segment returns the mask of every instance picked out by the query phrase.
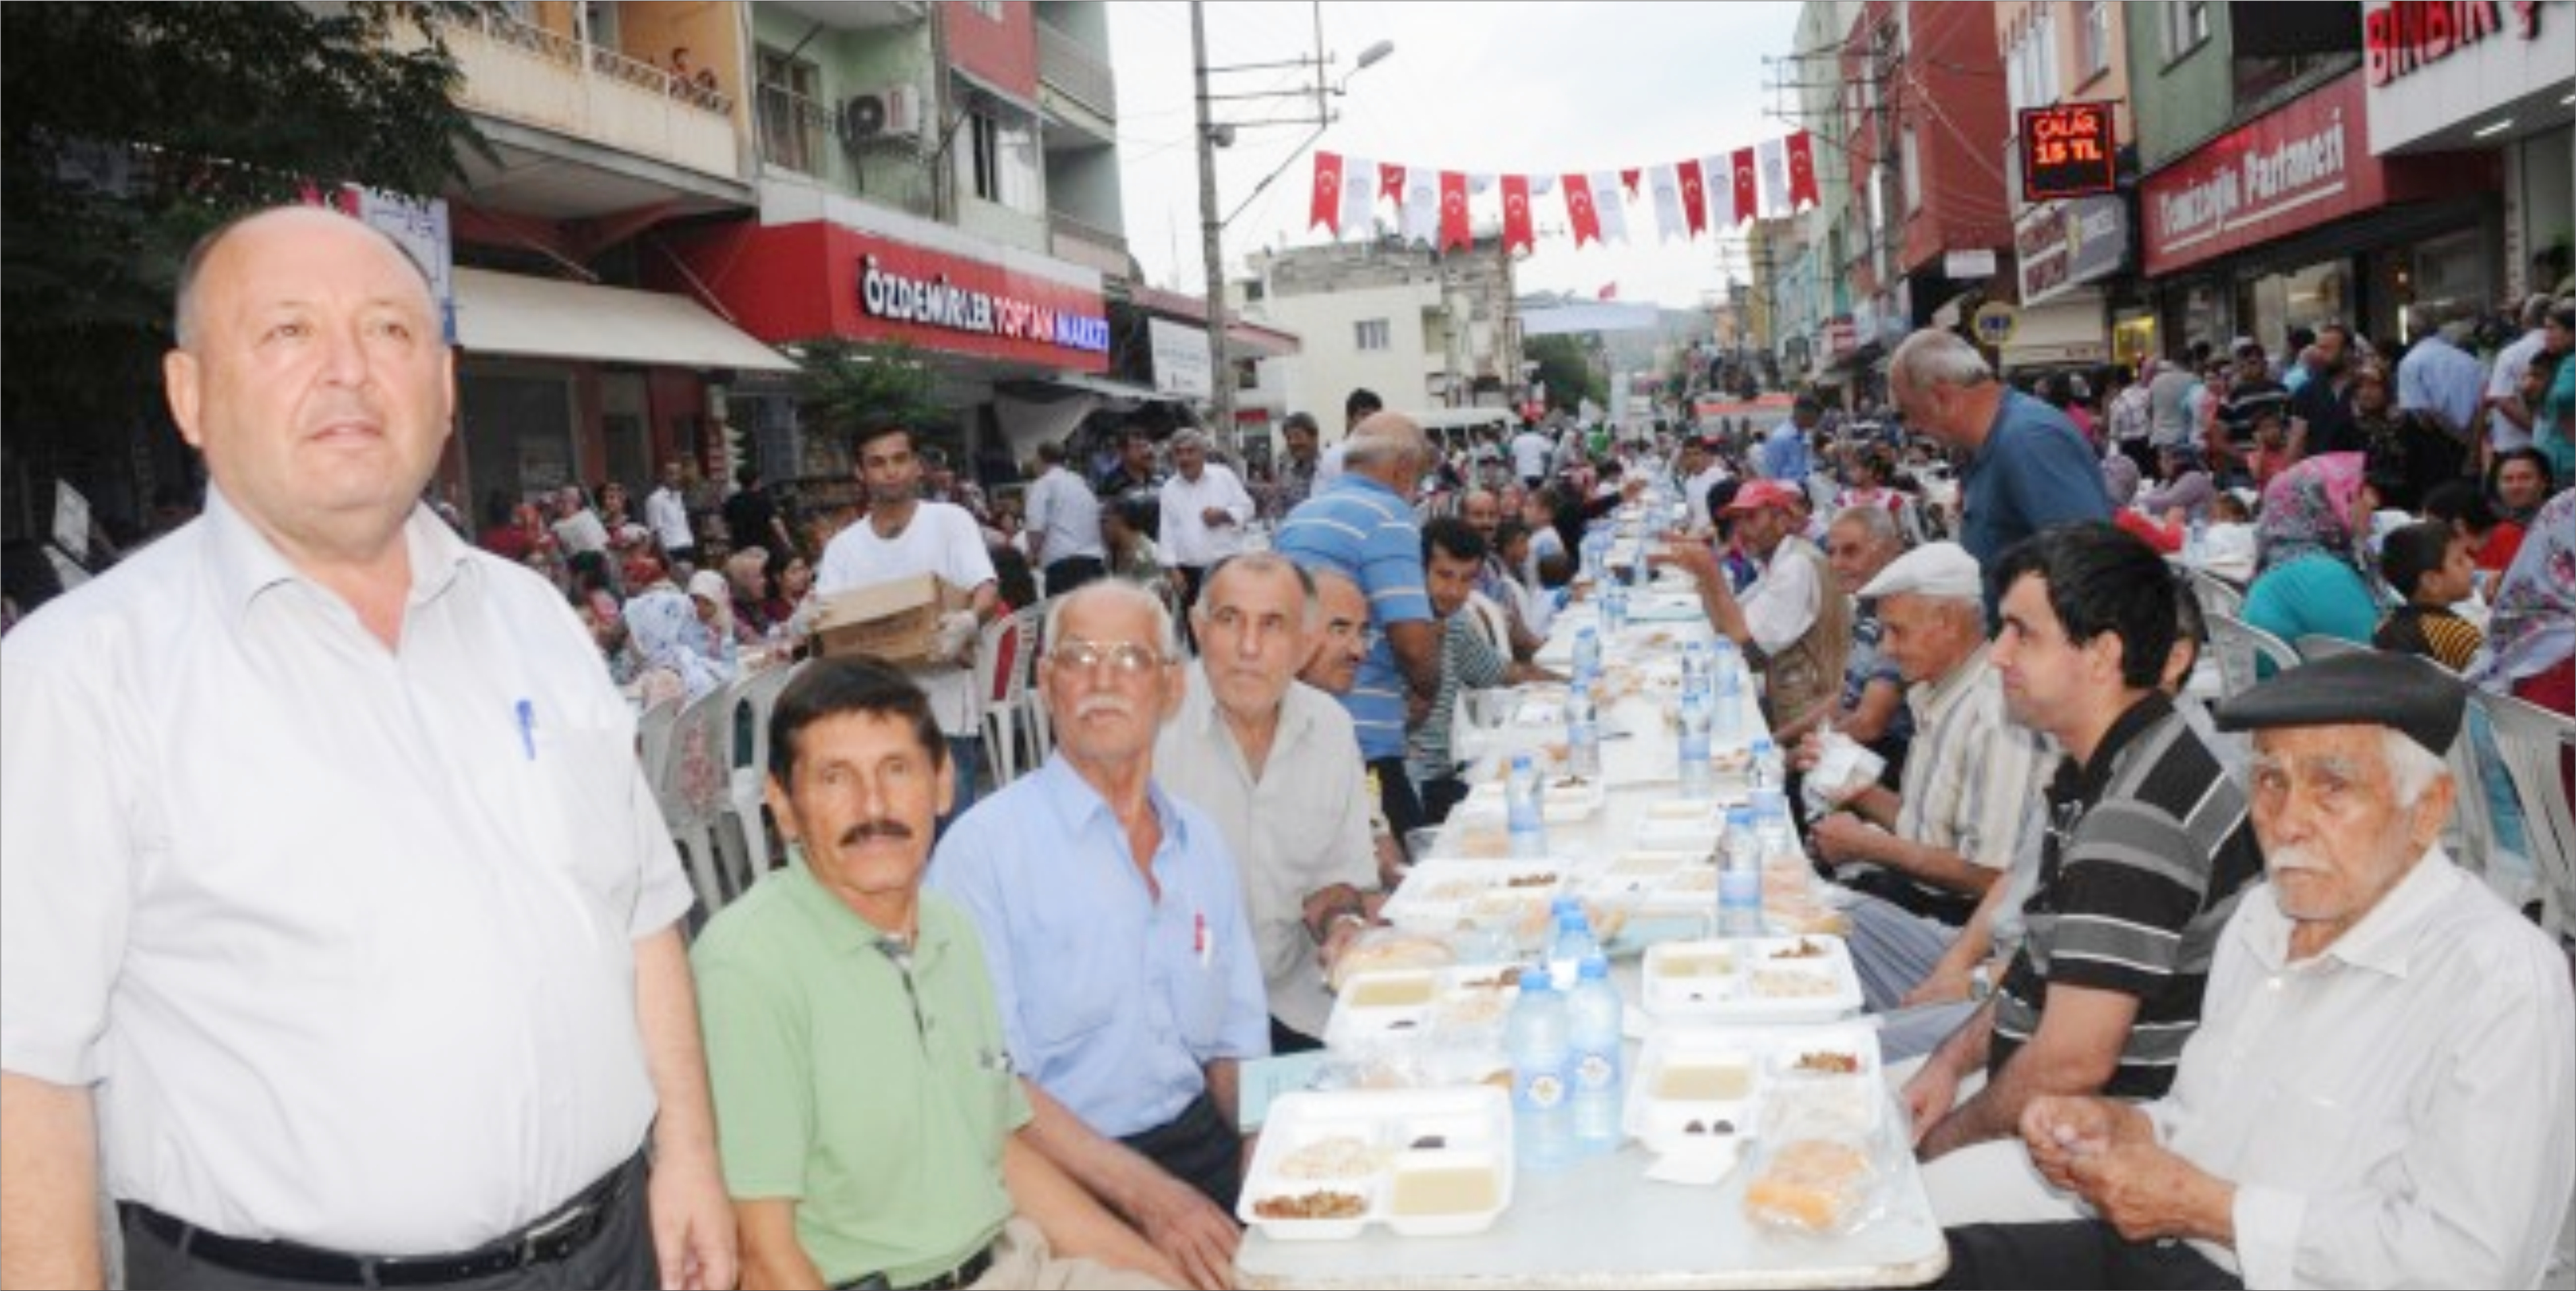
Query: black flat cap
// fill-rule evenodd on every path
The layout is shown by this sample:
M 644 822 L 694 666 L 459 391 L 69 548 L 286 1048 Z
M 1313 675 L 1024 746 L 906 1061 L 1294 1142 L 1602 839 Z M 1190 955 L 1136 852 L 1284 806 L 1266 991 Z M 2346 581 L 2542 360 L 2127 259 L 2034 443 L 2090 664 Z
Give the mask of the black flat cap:
M 2291 668 L 2220 704 L 2212 711 L 2219 730 L 2232 732 L 2285 727 L 2373 724 L 2394 728 L 2438 756 L 2446 755 L 2461 726 L 2467 690 L 2457 677 L 2429 661 L 2413 655 L 2370 651 L 2329 657 Z

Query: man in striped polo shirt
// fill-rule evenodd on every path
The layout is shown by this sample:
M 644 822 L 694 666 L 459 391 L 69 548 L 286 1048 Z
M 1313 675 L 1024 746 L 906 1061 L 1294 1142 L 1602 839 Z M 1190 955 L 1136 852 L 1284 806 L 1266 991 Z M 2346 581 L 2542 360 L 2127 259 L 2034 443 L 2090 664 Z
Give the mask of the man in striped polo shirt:
M 2006 551 L 1995 580 L 2005 591 L 1992 656 L 2014 719 L 2056 738 L 2067 754 L 2046 792 L 2047 824 L 2035 886 L 2024 906 L 2025 938 L 1995 996 L 1937 1048 L 1904 1085 L 1929 1192 L 1943 1224 L 2067 1218 L 2072 1205 L 2043 1186 L 2014 1135 L 2024 1106 L 2035 1096 L 2080 1093 L 2144 1100 L 2164 1094 L 2199 1013 L 2214 946 L 2243 886 L 2262 872 L 2243 794 L 2158 687 L 2176 632 L 2173 585 L 2163 560 L 2141 540 L 2105 523 L 2052 528 Z
M 1440 680 L 1440 639 L 1426 590 L 1420 534 L 1409 501 L 1432 457 L 1427 439 L 1418 425 L 1400 414 L 1379 412 L 1362 419 L 1345 442 L 1342 473 L 1291 513 L 1274 538 L 1273 548 L 1304 567 L 1336 570 L 1364 589 L 1375 635 L 1352 688 L 1340 697 L 1352 719 L 1364 758 L 1376 776 L 1385 812 L 1397 838 L 1426 822 L 1405 767 L 1406 727 L 1430 711 Z

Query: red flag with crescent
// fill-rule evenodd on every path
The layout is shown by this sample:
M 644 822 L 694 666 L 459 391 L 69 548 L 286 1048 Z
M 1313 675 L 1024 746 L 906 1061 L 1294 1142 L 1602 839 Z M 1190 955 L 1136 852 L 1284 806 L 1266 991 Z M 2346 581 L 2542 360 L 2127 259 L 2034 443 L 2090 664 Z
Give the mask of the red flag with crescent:
M 1454 245 L 1472 247 L 1473 240 L 1469 225 L 1466 176 L 1462 172 L 1442 171 L 1439 180 L 1441 210 L 1439 246 L 1443 251 Z
M 1687 229 L 1693 238 L 1707 230 L 1706 196 L 1700 164 L 1695 160 L 1686 158 L 1676 166 Z
M 1589 178 L 1581 173 L 1570 173 L 1562 176 L 1562 186 L 1565 192 L 1569 222 L 1578 248 L 1582 246 L 1587 238 L 1597 241 L 1601 238 L 1598 217 L 1592 199 Z
M 1380 163 L 1378 193 L 1384 198 L 1401 207 L 1406 168 L 1402 164 Z
M 1503 198 L 1503 243 L 1506 251 L 1517 245 L 1534 250 L 1534 230 L 1530 208 L 1529 181 L 1526 175 L 1508 174 L 1500 179 Z
M 1342 176 L 1342 157 L 1337 153 L 1319 150 L 1314 154 L 1315 165 L 1310 206 L 1310 228 L 1319 223 L 1339 234 Z
M 1732 191 L 1735 211 L 1739 222 L 1755 218 L 1759 210 L 1754 148 L 1742 148 L 1734 151 L 1731 156 Z
M 1794 211 L 1802 201 L 1810 205 L 1821 204 L 1809 131 L 1800 130 L 1789 136 L 1787 143 L 1789 205 Z

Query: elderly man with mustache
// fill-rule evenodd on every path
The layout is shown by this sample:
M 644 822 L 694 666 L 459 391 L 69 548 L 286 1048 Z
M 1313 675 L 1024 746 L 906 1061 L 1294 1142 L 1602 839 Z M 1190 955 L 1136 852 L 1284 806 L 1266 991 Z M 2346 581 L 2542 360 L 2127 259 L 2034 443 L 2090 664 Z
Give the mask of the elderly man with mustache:
M 1200 1285 L 1228 1284 L 1239 1230 L 1230 1216 L 1240 1184 L 1241 1144 L 1236 1128 L 1237 1063 L 1269 1054 L 1269 1018 L 1262 971 L 1234 859 L 1218 826 L 1205 812 L 1168 794 L 1153 777 L 1156 733 L 1181 705 L 1187 680 L 1171 618 L 1159 599 L 1139 586 L 1113 580 L 1090 584 L 1051 605 L 1039 678 L 1059 744 L 1049 762 L 957 820 L 936 851 L 928 886 L 965 909 L 981 934 L 1012 1056 L 1036 1115 L 1027 1133 L 1043 1154 L 1113 1206 Z
M 2034 1167 L 2053 1184 L 2081 1196 L 2098 1218 L 1951 1230 L 1951 1286 L 2538 1286 L 2576 1184 L 2576 1004 L 2563 951 L 2447 857 L 2437 841 L 2457 791 L 2442 759 L 2462 725 L 2464 689 L 2450 674 L 2416 657 L 2379 653 L 2324 659 L 2286 671 L 2219 708 L 2221 729 L 2255 731 L 2250 808 L 2269 883 L 2248 893 L 2217 942 L 2200 1029 L 2183 1051 L 2170 1093 L 2143 1106 L 2090 1097 L 2035 1097 L 2017 1125 Z

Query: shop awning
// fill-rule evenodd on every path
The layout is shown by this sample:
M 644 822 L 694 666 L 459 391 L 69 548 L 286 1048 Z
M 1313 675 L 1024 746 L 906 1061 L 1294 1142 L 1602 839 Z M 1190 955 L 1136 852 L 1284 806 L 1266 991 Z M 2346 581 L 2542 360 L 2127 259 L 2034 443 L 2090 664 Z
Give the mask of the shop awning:
M 461 267 L 453 273 L 458 342 L 467 352 L 689 368 L 792 373 L 797 366 L 784 355 L 683 296 L 596 286 Z
M 2111 360 L 2103 293 L 2097 288 L 2073 291 L 2019 310 L 2012 338 L 2001 350 L 2002 366 L 2007 370 L 2046 366 L 2103 364 Z

